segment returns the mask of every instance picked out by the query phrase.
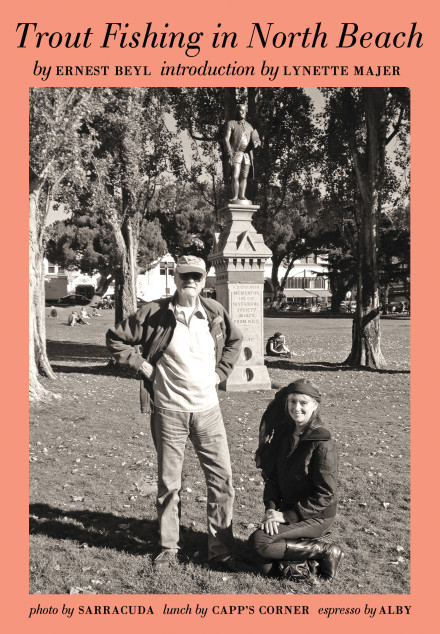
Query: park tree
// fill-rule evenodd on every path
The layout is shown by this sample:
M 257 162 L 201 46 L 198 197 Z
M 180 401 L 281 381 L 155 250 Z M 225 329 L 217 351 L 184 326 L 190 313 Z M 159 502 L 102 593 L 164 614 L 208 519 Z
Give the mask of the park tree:
M 206 204 L 206 199 L 200 195 L 199 186 L 184 180 L 169 184 L 160 190 L 152 203 L 150 216 L 159 225 L 169 253 L 176 259 L 183 255 L 195 255 L 207 261 L 207 257 L 212 248 L 213 236 L 212 232 L 213 224 L 213 208 Z
M 46 218 L 52 203 L 62 196 L 62 192 L 81 185 L 87 177 L 84 165 L 89 159 L 94 145 L 93 137 L 84 134 L 84 124 L 90 117 L 93 89 L 83 88 L 31 88 L 29 96 L 29 306 L 29 393 L 31 401 L 42 399 L 51 395 L 42 385 L 38 377 L 55 378 L 46 353 L 46 334 L 45 327 L 43 262 L 44 258 Z
M 80 271 L 84 274 L 91 275 L 99 274 L 98 282 L 95 291 L 97 297 L 103 296 L 114 279 L 115 260 L 111 234 L 107 226 L 98 219 L 91 216 L 74 216 L 70 218 L 53 223 L 47 230 L 46 255 L 49 261 L 69 271 Z
M 325 271 L 317 275 L 328 278 L 331 295 L 331 305 L 330 309 L 332 313 L 339 313 L 341 302 L 346 299 L 347 292 L 352 290 L 356 284 L 357 274 L 356 245 L 355 241 L 350 239 L 353 229 L 348 227 L 348 222 L 344 222 L 344 232 L 340 231 L 339 227 L 334 225 L 330 213 L 327 214 L 326 202 L 324 197 L 317 218 L 304 236 L 303 248 L 306 253 L 301 254 L 301 258 L 312 253 L 325 258 Z
M 272 251 L 272 261 L 271 280 L 274 291 L 274 299 L 281 296 L 284 291 L 288 278 L 296 260 L 303 258 L 317 251 L 317 245 L 316 236 L 319 231 L 316 215 L 320 207 L 318 191 L 311 192 L 307 190 L 296 197 L 288 193 L 285 198 L 282 206 L 277 213 L 269 212 L 271 232 L 266 227 L 267 214 L 258 214 L 256 220 L 256 226 L 263 233 L 266 243 Z M 280 280 L 279 271 L 282 264 L 284 268 L 284 273 Z
M 405 144 L 409 122 L 409 98 L 406 89 L 381 88 L 344 88 L 327 90 L 326 120 L 327 150 L 332 147 L 333 173 L 327 177 L 334 180 L 335 199 L 342 201 L 343 231 L 353 231 L 351 238 L 356 238 L 353 250 L 357 263 L 357 307 L 353 322 L 352 349 L 345 363 L 355 366 L 365 365 L 372 368 L 382 368 L 386 364 L 381 351 L 378 250 L 380 235 L 379 221 L 386 191 L 387 172 L 390 168 L 386 153 L 387 145 L 397 136 Z
M 83 213 L 87 208 L 83 207 L 66 220 L 57 221 L 47 228 L 46 255 L 49 261 L 69 271 L 79 271 L 87 275 L 99 275 L 92 302 L 100 300 L 114 282 L 118 263 L 113 245 L 113 236 L 109 225 L 99 217 Z M 137 268 L 140 273 L 150 269 L 167 251 L 167 245 L 162 236 L 161 228 L 157 219 L 152 221 L 144 220 L 141 226 L 137 259 Z
M 108 88 L 97 91 L 101 107 L 91 124 L 98 142 L 90 165 L 90 180 L 91 206 L 95 215 L 108 227 L 112 237 L 111 243 L 114 250 L 115 304 L 115 322 L 119 321 L 128 314 L 136 310 L 136 282 L 142 229 L 148 230 L 148 220 L 149 206 L 158 188 L 166 181 L 166 176 L 181 171 L 182 159 L 179 143 L 167 128 L 165 118 L 169 110 L 166 90 L 150 88 Z M 149 228 L 157 231 L 157 226 L 153 224 Z
M 382 213 L 380 219 L 381 235 L 378 256 L 379 280 L 383 295 L 382 308 L 385 315 L 388 311 L 389 288 L 393 285 L 399 284 L 403 286 L 403 294 L 409 297 L 410 257 L 410 238 L 409 223 L 406 223 L 402 217 L 403 213 L 386 214 Z

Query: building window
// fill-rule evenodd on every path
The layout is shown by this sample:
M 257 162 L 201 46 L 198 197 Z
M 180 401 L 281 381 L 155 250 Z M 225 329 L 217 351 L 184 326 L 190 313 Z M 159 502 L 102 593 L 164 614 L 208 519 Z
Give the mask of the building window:
M 325 278 L 320 276 L 321 277 L 294 277 L 288 278 L 287 282 L 285 287 L 292 289 L 325 289 Z
M 168 275 L 173 275 L 174 273 L 174 262 L 161 262 L 160 265 L 160 275 L 166 275 L 167 269 L 168 271 Z
M 48 273 L 51 274 L 55 274 L 55 266 L 49 264 L 48 267 Z

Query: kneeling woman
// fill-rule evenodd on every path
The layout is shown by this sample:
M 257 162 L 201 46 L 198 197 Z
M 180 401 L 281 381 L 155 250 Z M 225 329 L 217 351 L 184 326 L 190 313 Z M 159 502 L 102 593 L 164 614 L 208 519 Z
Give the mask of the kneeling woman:
M 301 562 L 309 562 L 308 569 L 312 568 L 325 579 L 334 577 L 343 555 L 342 550 L 338 545 L 319 540 L 333 524 L 337 503 L 337 447 L 328 430 L 323 427 L 319 415 L 320 392 L 314 384 L 304 379 L 299 379 L 279 392 L 266 411 L 260 432 L 260 446 L 257 452 L 257 465 L 262 468 L 265 480 L 264 501 L 266 511 L 260 527 L 250 538 L 251 545 L 259 556 L 261 569 L 266 575 L 273 571 L 274 563 L 284 562 L 280 567 L 293 576 L 301 576 Z

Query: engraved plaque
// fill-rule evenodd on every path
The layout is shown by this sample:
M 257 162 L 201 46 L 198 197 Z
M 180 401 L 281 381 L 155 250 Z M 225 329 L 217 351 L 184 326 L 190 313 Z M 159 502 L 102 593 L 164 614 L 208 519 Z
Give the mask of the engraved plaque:
M 262 357 L 263 353 L 263 288 L 261 284 L 228 284 L 229 303 L 229 311 L 232 319 L 243 334 L 242 356 L 244 362 L 252 358 L 254 362 Z

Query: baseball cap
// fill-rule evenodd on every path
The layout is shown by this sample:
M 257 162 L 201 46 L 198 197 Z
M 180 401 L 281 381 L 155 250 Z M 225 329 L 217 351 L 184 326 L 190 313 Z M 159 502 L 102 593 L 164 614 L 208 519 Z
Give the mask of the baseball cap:
M 204 260 L 196 256 L 189 255 L 187 256 L 183 256 L 178 259 L 175 271 L 178 273 L 198 272 L 206 275 L 206 266 Z

